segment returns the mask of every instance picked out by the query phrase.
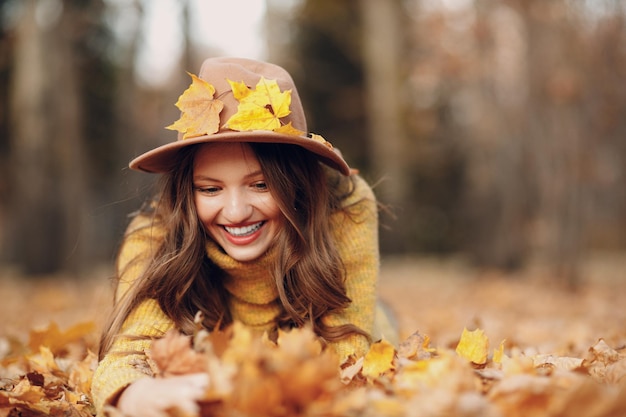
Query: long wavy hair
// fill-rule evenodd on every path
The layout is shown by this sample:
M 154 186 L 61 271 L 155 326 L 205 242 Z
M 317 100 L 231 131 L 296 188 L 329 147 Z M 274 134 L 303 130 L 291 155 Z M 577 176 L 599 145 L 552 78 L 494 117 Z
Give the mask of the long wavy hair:
M 354 190 L 354 180 L 320 164 L 314 155 L 297 145 L 249 143 L 258 159 L 266 182 L 286 221 L 275 243 L 280 249 L 272 271 L 282 308 L 273 330 L 310 325 L 319 337 L 326 341 L 337 341 L 351 334 L 369 335 L 355 325 L 329 326 L 323 323 L 322 317 L 345 308 L 352 302 L 346 294 L 344 267 L 333 239 L 330 220 L 333 213 L 344 210 L 350 218 L 354 206 L 346 206 L 343 202 Z M 155 299 L 163 311 L 183 333 L 190 334 L 197 328 L 194 318 L 198 312 L 202 313 L 204 327 L 209 330 L 216 330 L 228 326 L 232 321 L 227 302 L 228 295 L 222 283 L 223 272 L 206 255 L 206 242 L 209 237 L 198 218 L 194 202 L 193 177 L 193 161 L 199 145 L 184 148 L 178 153 L 177 169 L 162 176 L 160 192 L 138 215 L 150 218 L 148 234 L 158 228 L 158 243 L 147 259 L 147 265 L 140 275 L 134 279 L 126 293 L 116 301 L 101 337 L 99 354 L 101 358 L 110 349 L 128 315 L 146 299 Z M 145 227 L 129 232 L 125 239 L 132 238 L 133 233 L 146 233 Z M 125 269 L 116 272 L 117 286 L 124 277 Z M 147 254 L 143 254 L 126 267 L 132 266 L 133 262 L 146 262 Z

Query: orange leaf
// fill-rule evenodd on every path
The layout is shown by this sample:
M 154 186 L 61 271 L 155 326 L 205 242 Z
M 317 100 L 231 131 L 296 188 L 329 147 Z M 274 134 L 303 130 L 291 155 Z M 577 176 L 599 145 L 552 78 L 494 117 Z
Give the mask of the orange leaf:
M 91 385 L 93 374 L 98 362 L 98 358 L 93 352 L 89 351 L 86 357 L 82 361 L 75 363 L 70 371 L 68 379 L 68 385 L 73 389 L 79 392 L 88 393 L 91 391 Z
M 53 354 L 51 350 L 45 346 L 40 346 L 38 354 L 28 356 L 29 361 L 31 365 L 32 370 L 42 373 L 48 373 L 52 374 L 60 370 L 56 362 Z
M 32 351 L 38 351 L 40 346 L 45 346 L 49 348 L 53 354 L 57 355 L 67 350 L 68 344 L 77 342 L 93 332 L 95 328 L 95 324 L 91 322 L 78 323 L 65 331 L 61 331 L 56 323 L 51 322 L 47 328 L 42 330 L 31 330 L 28 346 Z
M 185 90 L 176 103 L 176 107 L 180 109 L 182 113 L 180 118 L 172 124 L 166 127 L 167 129 L 176 130 L 183 133 L 183 139 L 216 133 L 219 129 L 220 122 L 219 115 L 223 108 L 223 102 L 217 99 L 214 99 L 215 89 L 211 84 L 193 74 L 189 74 L 192 79 L 192 84 Z
M 19 406 L 19 408 L 31 410 L 40 414 L 31 413 L 26 415 L 50 415 L 50 408 L 46 400 L 46 396 L 43 388 L 39 386 L 31 384 L 28 379 L 25 378 L 18 383 L 11 392 L 3 394 L 3 396 L 7 396 L 10 404 L 14 406 Z
M 158 375 L 163 376 L 182 375 L 182 374 L 202 372 L 206 371 L 206 360 L 204 356 L 192 349 L 191 344 L 191 337 L 183 335 L 174 330 L 170 330 L 160 339 L 154 341 L 150 349 L 147 353 L 149 359 L 155 363 L 158 371 Z

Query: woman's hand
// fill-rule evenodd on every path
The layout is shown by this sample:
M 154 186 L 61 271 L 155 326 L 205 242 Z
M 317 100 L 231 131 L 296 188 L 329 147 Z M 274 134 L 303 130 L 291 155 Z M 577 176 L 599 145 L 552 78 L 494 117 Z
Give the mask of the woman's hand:
M 163 417 L 168 415 L 167 411 L 176 408 L 188 415 L 198 414 L 199 410 L 197 400 L 201 399 L 207 388 L 209 381 L 208 375 L 203 373 L 193 374 L 163 378 L 152 378 L 148 377 L 137 380 L 126 388 L 118 399 L 117 407 L 125 416 Z

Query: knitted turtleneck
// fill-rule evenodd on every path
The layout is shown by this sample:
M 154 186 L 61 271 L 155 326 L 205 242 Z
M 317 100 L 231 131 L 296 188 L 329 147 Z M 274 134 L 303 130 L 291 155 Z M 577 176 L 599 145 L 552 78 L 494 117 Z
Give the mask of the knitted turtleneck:
M 229 307 L 233 320 L 239 321 L 252 328 L 259 331 L 265 331 L 270 329 L 281 310 L 278 298 L 278 293 L 272 273 L 277 253 L 276 247 L 272 248 L 259 258 L 251 262 L 241 262 L 229 256 L 214 241 L 209 241 L 206 246 L 207 256 L 225 273 L 223 284 L 229 295 Z

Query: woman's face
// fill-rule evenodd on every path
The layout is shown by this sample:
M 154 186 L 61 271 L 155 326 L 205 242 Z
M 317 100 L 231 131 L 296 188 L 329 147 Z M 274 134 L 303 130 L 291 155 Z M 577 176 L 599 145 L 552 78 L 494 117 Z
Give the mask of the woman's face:
M 283 216 L 275 200 L 267 187 L 258 159 L 249 145 L 241 143 L 219 143 L 202 145 L 195 155 L 193 170 L 194 199 L 199 219 L 208 233 L 232 258 L 243 262 L 255 260 L 265 253 L 276 239 L 283 222 Z

